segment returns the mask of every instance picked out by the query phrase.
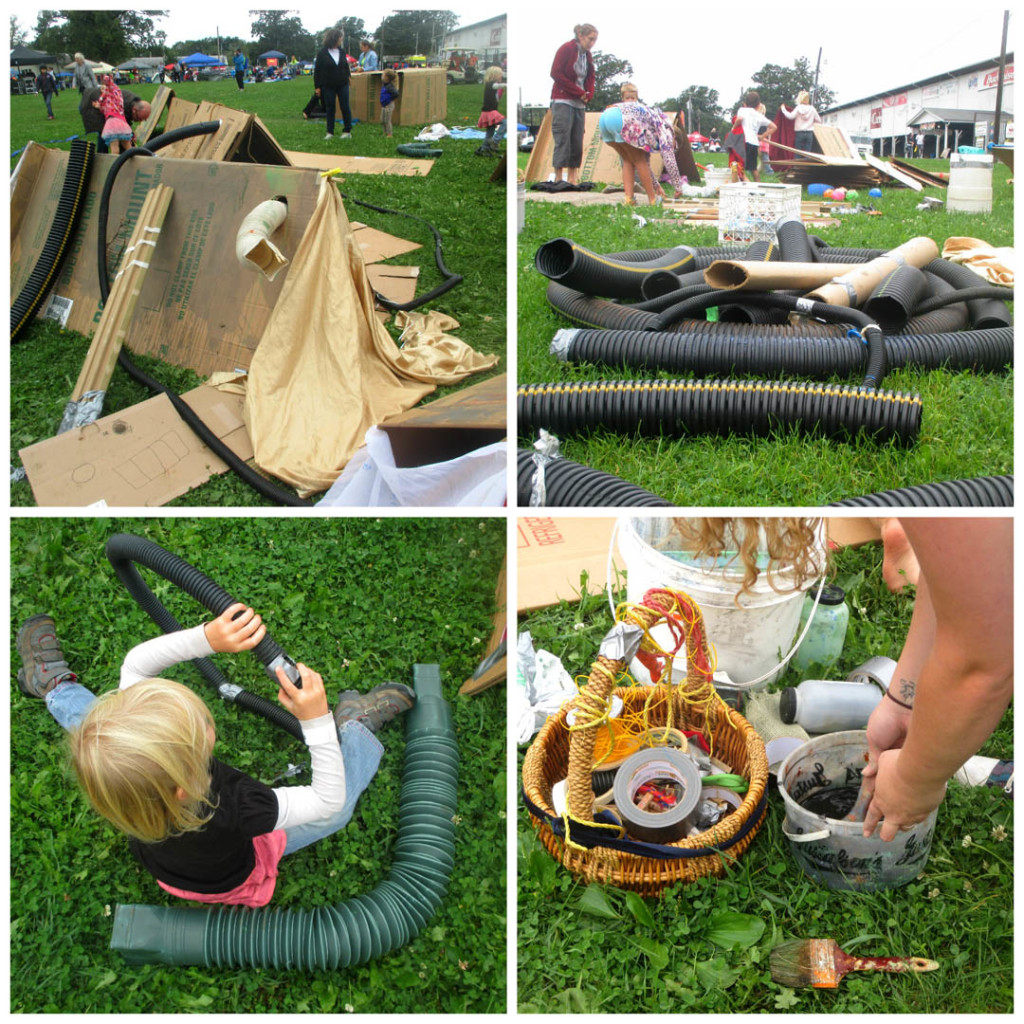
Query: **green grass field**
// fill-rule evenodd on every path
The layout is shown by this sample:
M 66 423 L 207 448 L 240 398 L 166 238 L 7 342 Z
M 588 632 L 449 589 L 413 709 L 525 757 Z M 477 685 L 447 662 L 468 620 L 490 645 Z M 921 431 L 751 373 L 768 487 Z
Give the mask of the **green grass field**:
M 597 429 L 585 436 L 564 436 L 561 451 L 566 457 L 626 479 L 683 506 L 817 505 L 878 491 L 941 480 L 1013 473 L 1013 372 L 974 374 L 900 369 L 886 375 L 883 388 L 922 395 L 922 427 L 917 442 L 907 449 L 862 438 L 846 443 L 779 429 L 769 438 L 703 436 L 640 438 Z M 601 253 L 670 247 L 676 245 L 717 246 L 717 227 L 687 226 L 667 215 L 651 211 L 642 199 L 634 212 L 621 205 L 580 207 L 559 203 L 526 201 L 526 224 L 518 239 L 518 379 L 519 384 L 637 378 L 659 374 L 585 364 L 563 364 L 547 351 L 555 331 L 571 325 L 548 305 L 545 295 L 547 280 L 533 266 L 534 253 L 540 245 L 561 235 Z M 888 249 L 918 235 L 933 237 L 941 250 L 946 237 L 963 235 L 980 238 L 996 246 L 1013 246 L 1013 190 L 1008 169 L 996 162 L 993 191 L 994 203 L 991 215 L 914 210 L 922 195 L 907 189 L 884 187 L 882 199 L 872 201 L 884 216 L 847 216 L 837 226 L 808 229 L 836 247 Z M 914 161 L 931 170 L 948 169 L 948 161 Z M 702 154 L 699 160 L 724 165 L 726 156 Z M 942 195 L 941 190 L 927 187 L 923 195 Z M 534 438 L 520 437 L 520 446 L 529 445 Z M 647 219 L 641 228 L 633 212 Z
M 11 530 L 11 1011 L 15 1013 L 493 1013 L 505 1010 L 506 932 L 505 689 L 501 685 L 469 698 L 456 693 L 473 671 L 490 636 L 495 586 L 505 550 L 505 520 L 258 518 L 73 519 L 26 517 L 14 520 Z M 420 934 L 399 950 L 360 966 L 336 972 L 128 965 L 109 945 L 116 904 L 186 905 L 166 894 L 132 858 L 126 839 L 93 813 L 76 789 L 63 734 L 40 702 L 16 690 L 14 635 L 25 617 L 43 610 L 53 615 L 67 660 L 84 685 L 100 693 L 115 687 L 122 659 L 131 646 L 160 632 L 119 584 L 103 552 L 107 538 L 119 531 L 145 535 L 194 566 L 263 615 L 272 636 L 292 655 L 322 673 L 332 707 L 342 689 L 366 690 L 385 679 L 411 683 L 414 663 L 440 663 L 445 698 L 451 703 L 461 756 L 454 874 L 441 906 Z M 367 893 L 389 874 L 405 742 L 401 723 L 391 723 L 380 733 L 387 754 L 346 829 L 283 860 L 272 907 L 313 909 Z M 264 720 L 218 700 L 190 665 L 167 672 L 204 696 L 216 719 L 219 758 L 268 783 L 292 762 L 309 764 L 305 746 Z M 276 692 L 256 658 L 243 654 L 216 659 L 231 681 L 273 701 Z M 210 618 L 201 606 L 161 577 L 142 571 L 160 599 L 184 626 Z
M 427 307 L 452 315 L 461 325 L 454 333 L 478 351 L 503 356 L 497 367 L 454 386 L 438 388 L 428 402 L 506 370 L 506 190 L 504 181 L 489 181 L 497 160 L 473 155 L 478 142 L 443 140 L 444 154 L 425 177 L 347 175 L 340 188 L 348 196 L 382 207 L 408 212 L 435 225 L 442 235 L 445 265 L 465 281 Z M 11 351 L 11 448 L 15 466 L 19 449 L 54 435 L 90 344 L 88 338 L 37 319 Z M 384 139 L 380 124 L 356 124 L 352 140 L 324 141 L 324 121 L 304 121 L 300 114 L 312 91 L 311 77 L 286 82 L 250 84 L 240 93 L 233 79 L 177 85 L 175 93 L 190 101 L 208 100 L 257 113 L 283 149 L 375 157 L 395 156 L 395 145 L 411 141 L 422 126 L 395 126 L 393 139 Z M 47 121 L 41 96 L 11 96 L 11 170 L 16 166 L 16 154 L 29 140 L 69 148 L 68 137 L 83 132 L 76 91 L 65 91 L 54 100 L 55 121 Z M 421 243 L 422 248 L 393 259 L 394 264 L 420 265 L 418 296 L 442 282 L 433 260 L 434 241 L 427 227 L 403 217 L 383 215 L 351 203 L 346 207 L 350 218 L 395 235 Z M 185 506 L 251 506 L 271 504 L 231 474 L 224 474 L 170 503 Z M 475 126 L 483 96 L 483 85 L 458 85 L 448 89 L 447 127 Z M 117 369 L 106 399 L 105 414 L 123 409 L 149 397 L 146 390 Z M 140 367 L 181 392 L 200 383 L 194 373 L 140 356 Z M 24 480 L 11 487 L 11 503 L 21 507 L 35 504 L 29 484 Z M 132 90 L 150 100 L 157 86 L 141 85 Z
M 563 869 L 542 847 L 523 808 L 518 815 L 518 1005 L 520 1013 L 851 1013 L 1009 1013 L 1013 1006 L 1013 804 L 1000 789 L 950 786 L 939 813 L 929 860 L 921 873 L 904 887 L 872 893 L 828 890 L 811 881 L 797 865 L 782 829 L 785 808 L 772 781 L 766 820 L 752 844 L 724 877 L 669 887 L 660 898 L 647 898 L 585 881 Z M 846 590 L 851 620 L 839 668 L 847 672 L 873 655 L 897 656 L 911 616 L 913 594 L 894 595 L 882 584 L 880 546 L 841 550 L 835 558 L 836 582 Z M 920 955 L 940 962 L 939 971 L 921 975 L 849 974 L 836 991 L 784 988 L 770 979 L 769 950 L 785 939 L 830 938 L 855 955 Z M 611 619 L 606 596 L 581 581 L 582 600 L 520 616 L 519 629 L 530 629 L 536 647 L 559 656 L 571 676 L 586 677 Z M 992 757 L 1013 758 L 1013 717 L 1011 709 L 981 752 Z M 804 676 L 790 669 L 774 686 L 796 685 Z

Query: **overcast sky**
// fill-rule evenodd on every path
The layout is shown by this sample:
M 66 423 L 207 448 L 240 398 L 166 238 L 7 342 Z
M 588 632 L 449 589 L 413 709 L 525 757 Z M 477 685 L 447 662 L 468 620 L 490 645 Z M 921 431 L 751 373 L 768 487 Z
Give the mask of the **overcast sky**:
M 879 0 L 869 3 L 845 2 L 760 3 L 714 0 L 657 5 L 579 1 L 570 6 L 544 6 L 530 2 L 516 9 L 509 74 L 523 103 L 546 103 L 550 96 L 550 63 L 557 47 L 572 37 L 574 23 L 592 22 L 600 33 L 594 49 L 631 62 L 641 98 L 655 103 L 694 85 L 717 89 L 721 106 L 731 107 L 750 83 L 750 76 L 767 62 L 789 67 L 798 57 L 806 57 L 813 67 L 822 48 L 821 81 L 835 92 L 839 104 L 999 55 L 1004 10 L 1013 5 L 971 0 L 954 6 L 940 3 L 907 3 L 903 0 Z M 1016 25 L 1011 14 L 1008 49 L 1012 51 Z

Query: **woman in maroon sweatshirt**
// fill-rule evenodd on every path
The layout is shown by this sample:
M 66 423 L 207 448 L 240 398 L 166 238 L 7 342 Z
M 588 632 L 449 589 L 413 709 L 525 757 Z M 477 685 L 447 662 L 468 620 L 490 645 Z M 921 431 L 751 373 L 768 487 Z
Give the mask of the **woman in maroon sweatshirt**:
M 551 96 L 551 123 L 554 145 L 552 161 L 555 181 L 565 177 L 572 185 L 577 183 L 582 158 L 586 103 L 593 97 L 595 85 L 595 65 L 590 53 L 598 35 L 597 29 L 590 23 L 575 26 L 573 39 L 560 46 L 555 55 L 550 74 L 553 81 Z

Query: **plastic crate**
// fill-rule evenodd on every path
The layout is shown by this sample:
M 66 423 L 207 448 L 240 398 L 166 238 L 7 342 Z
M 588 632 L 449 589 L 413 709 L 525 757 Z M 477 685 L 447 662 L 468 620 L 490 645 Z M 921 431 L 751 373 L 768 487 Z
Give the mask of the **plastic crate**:
M 800 185 L 740 182 L 721 185 L 719 189 L 719 245 L 744 245 L 760 240 L 775 241 L 775 224 L 784 217 L 800 218 Z

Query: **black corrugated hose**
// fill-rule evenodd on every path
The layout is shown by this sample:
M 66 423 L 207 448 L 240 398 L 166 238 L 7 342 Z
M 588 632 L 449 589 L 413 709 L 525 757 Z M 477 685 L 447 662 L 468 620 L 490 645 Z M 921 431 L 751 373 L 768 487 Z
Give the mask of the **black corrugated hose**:
M 930 483 L 885 491 L 830 503 L 834 506 L 864 507 L 1013 507 L 1013 475 L 981 477 Z
M 89 140 L 75 139 L 72 143 L 64 180 L 55 215 L 49 233 L 28 281 L 12 305 L 10 343 L 17 341 L 43 302 L 63 264 L 79 224 L 84 208 L 83 199 L 86 194 L 94 162 L 95 147 Z
M 543 490 L 541 507 L 668 507 L 671 503 L 646 490 L 609 473 L 603 472 L 562 457 L 548 458 L 528 449 L 519 449 L 518 454 L 517 477 L 517 499 L 520 507 L 528 507 L 536 490 Z M 538 487 L 538 472 L 543 473 L 543 488 Z
M 913 443 L 920 429 L 921 396 L 870 388 L 788 381 L 696 380 L 665 380 L 661 379 L 528 384 L 519 387 L 517 394 L 518 428 L 525 435 L 544 428 L 558 435 L 575 434 L 601 428 L 614 432 L 652 436 L 744 433 L 763 437 L 787 426 L 841 440 L 851 440 L 862 434 L 880 442 Z
M 229 593 L 187 562 L 146 538 L 128 534 L 115 534 L 107 541 L 106 554 L 118 578 L 139 605 L 165 633 L 177 632 L 183 628 L 146 583 L 136 567 L 136 562 L 153 571 L 191 596 L 216 617 L 237 601 Z M 298 720 L 283 708 L 230 682 L 209 658 L 193 659 L 194 665 L 223 700 L 259 714 L 298 739 L 302 739 L 302 731 Z M 282 661 L 290 665 L 294 664 L 281 647 L 268 633 L 252 651 L 266 668 Z

